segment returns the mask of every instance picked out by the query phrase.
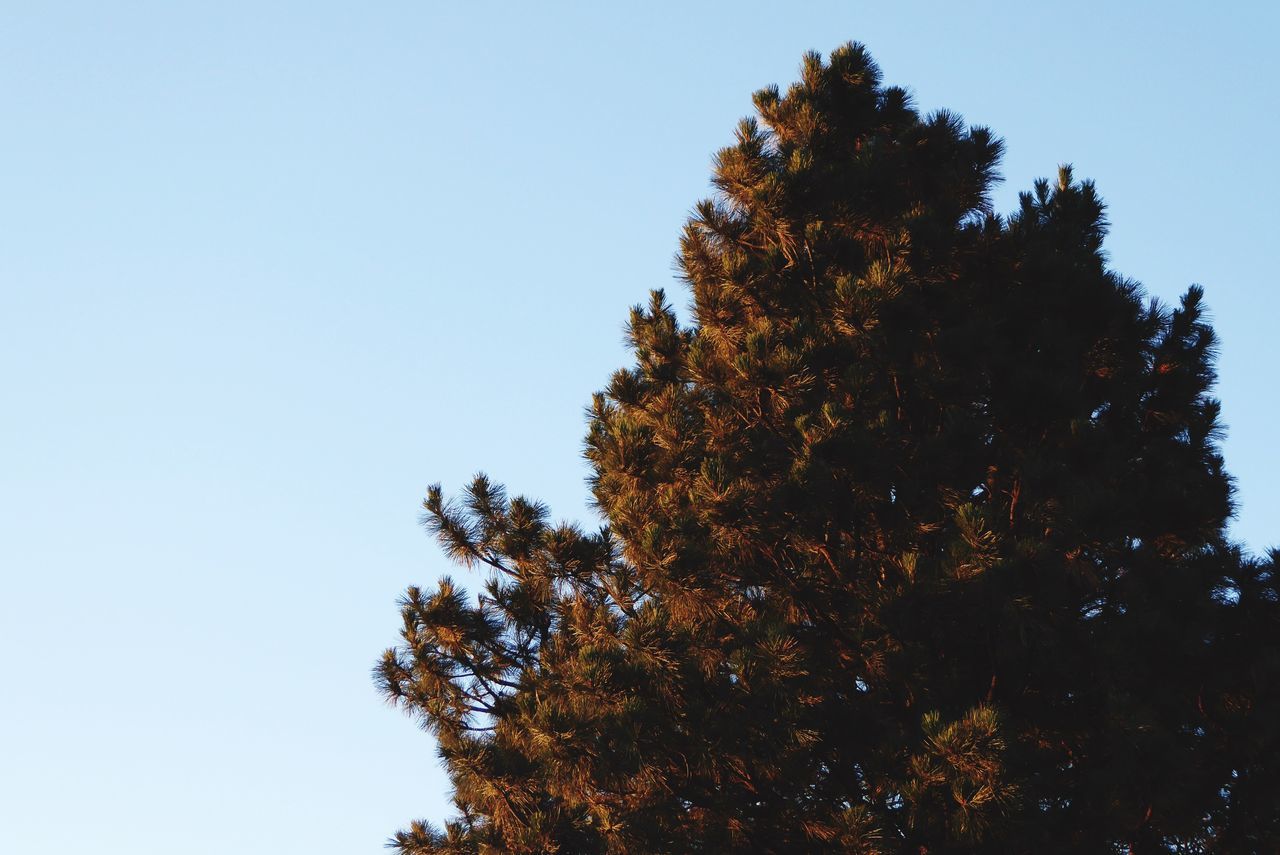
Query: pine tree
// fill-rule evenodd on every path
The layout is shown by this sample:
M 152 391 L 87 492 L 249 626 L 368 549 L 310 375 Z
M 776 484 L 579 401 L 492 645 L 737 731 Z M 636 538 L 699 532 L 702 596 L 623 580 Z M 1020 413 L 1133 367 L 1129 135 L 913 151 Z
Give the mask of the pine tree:
M 1233 489 L 1219 451 L 1219 405 L 1211 396 L 1215 342 L 1197 286 L 1169 309 L 1104 264 L 1105 209 L 1093 185 L 1062 167 L 1055 182 L 1039 181 L 1007 218 L 990 211 L 1001 141 L 945 112 L 921 116 L 902 89 L 886 86 L 863 47 L 850 43 L 823 59 L 807 54 L 799 83 L 755 93 L 756 113 L 715 160 L 715 198 L 698 204 L 681 237 L 679 265 L 693 298 L 693 323 L 682 326 L 660 290 L 627 326 L 635 360 L 594 397 L 587 441 L 592 491 L 608 527 L 594 532 L 552 523 L 543 504 L 512 496 L 482 475 L 453 502 L 433 486 L 425 502 L 427 523 L 453 560 L 489 578 L 474 598 L 446 578 L 430 593 L 412 587 L 402 601 L 403 644 L 386 652 L 376 672 L 381 689 L 434 733 L 454 787 L 458 817 L 441 828 L 417 822 L 392 841 L 400 853 L 985 852 L 1280 852 L 1280 611 L 1274 555 L 1258 560 L 1227 539 Z

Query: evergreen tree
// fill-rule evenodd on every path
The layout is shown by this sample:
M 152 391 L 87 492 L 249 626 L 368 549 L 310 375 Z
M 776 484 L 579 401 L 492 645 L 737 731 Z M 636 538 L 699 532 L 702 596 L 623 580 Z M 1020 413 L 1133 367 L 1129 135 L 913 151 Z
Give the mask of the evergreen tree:
M 453 560 L 490 576 L 477 598 L 445 579 L 431 592 L 411 588 L 403 600 L 403 641 L 376 669 L 381 689 L 433 732 L 454 785 L 458 817 L 441 828 L 418 822 L 393 840 L 401 853 L 984 852 L 1280 852 L 1280 620 L 1274 555 L 1257 560 L 1226 539 L 1233 490 L 1218 449 L 1219 405 L 1210 395 L 1215 344 L 1197 286 L 1167 309 L 1104 264 L 1105 210 L 1092 184 L 1061 168 L 1056 182 L 1040 181 L 1007 218 L 989 210 L 1001 141 L 945 112 L 920 116 L 902 89 L 886 86 L 863 47 L 851 43 L 829 56 L 806 55 L 798 84 L 756 92 L 756 112 L 715 160 L 716 197 L 698 205 L 681 238 L 679 266 L 693 294 L 693 324 L 682 327 L 660 291 L 630 315 L 633 362 L 594 398 L 587 443 L 592 490 L 608 526 L 595 533 L 549 522 L 547 509 L 480 477 L 454 502 L 433 486 L 425 502 L 428 524 Z

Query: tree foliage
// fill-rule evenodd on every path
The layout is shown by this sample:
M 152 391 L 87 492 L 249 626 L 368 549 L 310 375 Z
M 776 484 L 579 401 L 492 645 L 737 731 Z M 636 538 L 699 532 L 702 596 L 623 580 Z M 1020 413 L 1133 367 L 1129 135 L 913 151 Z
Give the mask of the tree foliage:
M 715 197 L 698 205 L 683 231 L 678 264 L 693 296 L 693 323 L 682 326 L 660 290 L 632 312 L 627 332 L 635 360 L 594 397 L 587 440 L 593 495 L 608 526 L 594 533 L 550 522 L 547 509 L 480 477 L 455 501 L 429 490 L 426 521 L 453 560 L 489 578 L 477 597 L 444 578 L 432 592 L 411 588 L 402 602 L 403 644 L 386 652 L 376 672 L 382 691 L 432 730 L 453 783 L 458 817 L 441 828 L 417 822 L 392 841 L 402 853 L 944 852 L 1255 852 L 1280 850 L 1280 614 L 1274 556 L 1255 559 L 1226 538 L 1233 491 L 1218 448 L 1219 405 L 1211 396 L 1215 342 L 1197 286 L 1171 309 L 1105 266 L 1106 218 L 1095 187 L 1061 168 L 1056 181 L 1039 181 L 1008 217 L 990 211 L 1002 142 L 945 111 L 921 116 L 904 90 L 886 85 L 863 47 L 850 43 L 823 59 L 807 54 L 798 83 L 755 93 L 756 112 L 715 160 Z

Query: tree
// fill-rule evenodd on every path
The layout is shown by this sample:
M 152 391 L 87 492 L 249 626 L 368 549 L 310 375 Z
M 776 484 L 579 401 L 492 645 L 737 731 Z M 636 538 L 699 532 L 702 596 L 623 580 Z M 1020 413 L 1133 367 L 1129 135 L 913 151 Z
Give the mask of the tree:
M 608 525 L 595 533 L 549 522 L 548 509 L 479 477 L 456 501 L 429 490 L 426 521 L 453 560 L 490 575 L 475 599 L 444 578 L 431 593 L 411 587 L 402 602 L 403 644 L 386 652 L 376 672 L 382 691 L 436 734 L 460 814 L 442 828 L 418 822 L 392 841 L 402 853 L 969 852 L 1260 852 L 1280 849 L 1280 624 L 1275 557 L 1252 558 L 1226 537 L 1233 490 L 1218 448 L 1219 404 L 1210 396 L 1215 342 L 1196 286 L 1171 310 L 1104 265 L 1105 209 L 1092 184 L 1061 168 L 1056 182 L 1040 181 L 1007 218 L 990 211 L 1002 142 L 945 111 L 921 117 L 902 88 L 886 87 L 866 50 L 850 43 L 823 59 L 807 54 L 798 84 L 756 92 L 757 119 L 744 120 L 714 165 L 715 198 L 698 204 L 681 237 L 679 266 L 693 294 L 693 324 L 681 326 L 661 291 L 632 312 L 628 330 L 635 361 L 594 398 L 587 441 L 593 495 Z

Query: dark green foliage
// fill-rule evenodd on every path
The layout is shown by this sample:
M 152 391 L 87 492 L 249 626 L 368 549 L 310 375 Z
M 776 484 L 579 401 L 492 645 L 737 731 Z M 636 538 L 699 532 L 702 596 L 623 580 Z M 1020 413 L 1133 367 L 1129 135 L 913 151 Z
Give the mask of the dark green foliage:
M 1274 556 L 1249 558 L 1225 538 L 1232 488 L 1217 447 L 1218 405 L 1210 396 L 1214 342 L 1197 287 L 1167 310 L 1103 264 L 1104 208 L 1092 185 L 1062 169 L 1055 183 L 1039 182 L 1007 219 L 988 210 L 1001 142 L 945 113 L 920 117 L 901 89 L 885 87 L 865 50 L 850 44 L 829 57 L 806 56 L 799 84 L 756 93 L 759 121 L 746 119 L 715 165 L 716 198 L 699 204 L 682 237 L 680 264 L 693 295 L 694 325 L 681 327 L 659 291 L 629 321 L 635 361 L 595 397 L 587 443 L 594 495 L 609 525 L 597 534 L 549 524 L 546 509 L 480 479 L 453 505 L 431 490 L 427 521 L 453 559 L 492 576 L 477 601 L 443 580 L 433 594 L 411 589 L 403 602 L 404 644 L 386 653 L 377 675 L 384 691 L 436 733 L 461 816 L 442 831 L 416 824 L 393 842 L 402 853 L 969 852 L 1280 852 L 1280 614 Z

